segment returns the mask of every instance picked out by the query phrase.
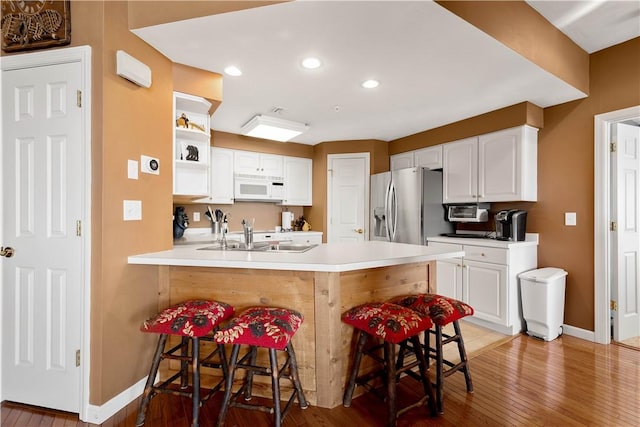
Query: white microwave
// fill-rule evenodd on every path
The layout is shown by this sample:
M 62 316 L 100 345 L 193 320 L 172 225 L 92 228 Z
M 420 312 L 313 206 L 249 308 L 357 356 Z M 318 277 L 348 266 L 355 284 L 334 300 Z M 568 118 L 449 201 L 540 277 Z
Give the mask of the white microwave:
M 271 177 L 262 177 L 254 175 L 235 174 L 234 179 L 234 199 L 240 201 L 281 201 L 285 198 L 284 184 L 283 179 Z

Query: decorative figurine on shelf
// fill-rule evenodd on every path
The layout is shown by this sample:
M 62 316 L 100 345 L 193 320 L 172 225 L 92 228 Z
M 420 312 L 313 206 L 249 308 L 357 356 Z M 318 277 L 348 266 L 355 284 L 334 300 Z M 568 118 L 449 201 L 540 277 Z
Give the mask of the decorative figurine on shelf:
M 176 125 L 177 127 L 186 128 L 188 129 L 189 127 L 189 120 L 185 113 L 182 113 L 180 117 L 176 120 Z
M 193 161 L 198 161 L 199 159 L 199 154 L 197 146 L 189 145 L 186 148 L 188 152 L 187 157 L 186 155 L 186 160 Z
M 188 123 L 189 129 L 194 129 L 194 128 L 202 132 L 205 132 L 205 130 L 204 126 L 191 122 Z

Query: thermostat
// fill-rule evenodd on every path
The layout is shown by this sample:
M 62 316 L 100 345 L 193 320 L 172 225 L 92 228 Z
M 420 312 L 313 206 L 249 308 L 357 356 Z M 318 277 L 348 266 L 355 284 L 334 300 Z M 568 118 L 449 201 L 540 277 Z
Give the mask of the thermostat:
M 159 159 L 148 156 L 142 155 L 141 158 L 141 171 L 144 173 L 159 175 Z

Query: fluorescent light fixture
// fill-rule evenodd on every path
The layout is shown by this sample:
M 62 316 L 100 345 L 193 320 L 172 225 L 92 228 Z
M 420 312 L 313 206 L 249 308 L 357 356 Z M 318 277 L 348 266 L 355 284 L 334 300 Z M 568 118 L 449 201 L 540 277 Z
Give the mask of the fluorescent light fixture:
M 242 126 L 242 134 L 248 136 L 285 142 L 299 135 L 309 129 L 308 125 L 275 117 L 260 115 L 256 115 L 248 122 Z

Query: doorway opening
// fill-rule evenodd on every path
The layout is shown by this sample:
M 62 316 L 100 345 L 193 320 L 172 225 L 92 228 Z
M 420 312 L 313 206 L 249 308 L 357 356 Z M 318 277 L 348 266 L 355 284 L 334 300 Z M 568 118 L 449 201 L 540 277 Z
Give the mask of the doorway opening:
M 613 137 L 612 126 L 618 123 L 634 123 L 640 126 L 640 106 L 632 107 L 595 116 L 594 149 L 595 153 L 594 174 L 594 257 L 595 263 L 594 267 L 595 325 L 595 341 L 604 344 L 609 344 L 612 340 L 612 315 L 611 306 L 612 286 L 616 286 L 613 263 L 611 257 L 614 250 L 611 229 L 614 211 L 611 204 L 613 175 L 616 171 L 612 170 L 610 159 L 610 145 Z M 637 285 L 635 291 L 638 292 Z

